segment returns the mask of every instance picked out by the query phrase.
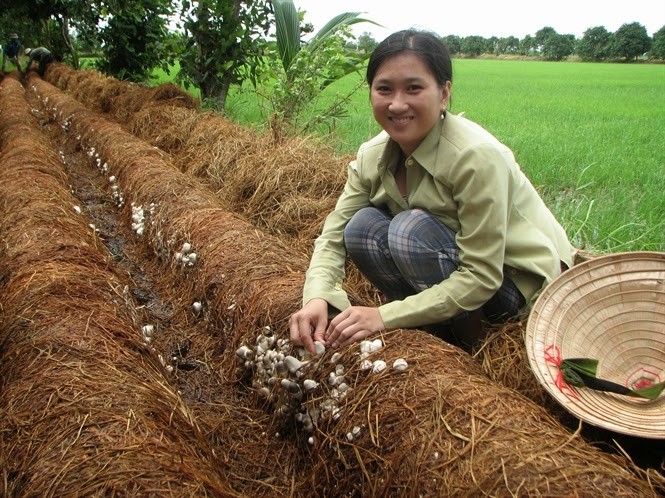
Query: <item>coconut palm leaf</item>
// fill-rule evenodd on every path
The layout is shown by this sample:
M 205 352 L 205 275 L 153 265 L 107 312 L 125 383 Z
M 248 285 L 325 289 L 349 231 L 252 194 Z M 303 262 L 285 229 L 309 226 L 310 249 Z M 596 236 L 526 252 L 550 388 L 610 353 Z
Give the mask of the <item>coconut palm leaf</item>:
M 366 22 L 378 25 L 377 23 L 366 19 L 357 17 L 360 13 L 358 12 L 345 12 L 334 17 L 323 26 L 315 35 L 308 44 L 308 49 L 314 51 L 320 43 L 328 37 L 336 33 L 339 28 L 363 22 Z
M 276 33 L 276 40 L 279 54 L 283 67 L 285 71 L 289 68 L 292 61 L 295 56 L 300 49 L 300 27 L 298 15 L 296 8 L 292 0 L 273 0 L 273 6 L 275 15 Z

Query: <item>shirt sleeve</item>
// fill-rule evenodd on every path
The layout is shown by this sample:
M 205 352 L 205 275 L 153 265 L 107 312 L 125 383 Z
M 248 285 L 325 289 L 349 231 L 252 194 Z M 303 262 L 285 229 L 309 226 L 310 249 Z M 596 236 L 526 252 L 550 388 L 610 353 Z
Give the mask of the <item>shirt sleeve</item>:
M 457 210 L 460 227 L 456 239 L 459 249 L 459 267 L 450 277 L 440 283 L 407 298 L 382 305 L 379 309 L 386 327 L 414 327 L 445 321 L 463 312 L 478 309 L 490 299 L 501 286 L 503 279 L 503 269 L 507 229 L 511 199 L 511 178 L 514 159 L 511 151 L 496 144 L 488 143 L 478 145 L 459 151 L 447 172 L 444 181 L 448 183 L 457 206 Z
M 358 174 L 356 160 L 349 163 L 347 180 L 343 192 L 338 200 L 335 208 L 326 218 L 321 234 L 315 242 L 314 250 L 306 276 L 303 293 L 303 305 L 315 298 L 323 298 L 336 309 L 342 310 L 350 306 L 348 295 L 343 289 L 343 282 L 345 275 L 346 251 L 343 238 L 344 228 L 352 216 L 359 210 L 369 205 L 369 187 L 363 184 Z

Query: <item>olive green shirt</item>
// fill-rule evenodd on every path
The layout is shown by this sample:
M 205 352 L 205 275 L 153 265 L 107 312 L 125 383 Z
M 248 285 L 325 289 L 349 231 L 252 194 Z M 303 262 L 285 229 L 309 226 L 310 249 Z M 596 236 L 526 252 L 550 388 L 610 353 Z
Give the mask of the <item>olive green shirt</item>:
M 384 209 L 393 215 L 408 209 L 422 209 L 434 215 L 455 232 L 459 251 L 459 268 L 440 283 L 402 300 L 389 302 L 378 308 L 386 328 L 415 327 L 443 321 L 466 311 L 478 309 L 490 299 L 501 286 L 505 269 L 531 306 L 544 286 L 560 274 L 561 262 L 571 267 L 574 251 L 564 231 L 514 159 L 513 153 L 482 127 L 467 119 L 447 112 L 445 118 L 438 122 L 412 155 L 405 159 L 407 175 L 407 200 L 401 196 L 393 175 L 398 161 L 404 160 L 399 146 L 384 132 L 360 146 L 356 159 L 349 164 L 347 182 L 334 210 L 327 217 L 321 234 L 316 241 L 303 292 L 303 304 L 314 298 L 322 298 L 340 311 L 351 305 L 342 287 L 346 257 L 343 235 L 345 225 L 358 210 L 369 205 Z

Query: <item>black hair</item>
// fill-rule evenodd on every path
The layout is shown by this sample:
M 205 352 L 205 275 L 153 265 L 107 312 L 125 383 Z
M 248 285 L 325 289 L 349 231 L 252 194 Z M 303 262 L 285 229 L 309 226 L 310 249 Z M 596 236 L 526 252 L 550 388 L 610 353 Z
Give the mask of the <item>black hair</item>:
M 452 63 L 450 53 L 444 41 L 434 33 L 427 31 L 412 29 L 408 29 L 393 33 L 379 43 L 372 53 L 367 66 L 366 79 L 370 88 L 380 66 L 388 59 L 407 51 L 411 52 L 422 60 L 431 72 L 439 84 L 443 85 L 448 81 L 452 82 Z

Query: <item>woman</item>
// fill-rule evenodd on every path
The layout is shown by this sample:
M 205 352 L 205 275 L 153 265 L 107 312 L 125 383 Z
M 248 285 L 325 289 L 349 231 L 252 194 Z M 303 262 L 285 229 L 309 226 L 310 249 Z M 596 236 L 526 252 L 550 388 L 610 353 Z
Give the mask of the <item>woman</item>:
M 452 65 L 447 47 L 434 33 L 408 29 L 391 35 L 379 44 L 368 61 L 367 76 L 373 115 L 384 131 L 360 147 L 356 158 L 349 166 L 347 182 L 334 211 L 327 217 L 321 234 L 317 239 L 303 291 L 303 307 L 289 319 L 291 341 L 314 352 L 314 340 L 333 347 L 345 346 L 388 328 L 413 328 L 436 324 L 446 324 L 453 335 L 443 337 L 469 349 L 481 339 L 480 319 L 493 321 L 515 315 L 532 304 L 541 289 L 572 263 L 574 250 L 562 228 L 518 166 L 511 151 L 480 126 L 447 110 L 451 95 Z M 351 306 L 342 284 L 347 254 L 367 278 L 387 297 L 387 303 L 377 307 Z

